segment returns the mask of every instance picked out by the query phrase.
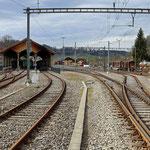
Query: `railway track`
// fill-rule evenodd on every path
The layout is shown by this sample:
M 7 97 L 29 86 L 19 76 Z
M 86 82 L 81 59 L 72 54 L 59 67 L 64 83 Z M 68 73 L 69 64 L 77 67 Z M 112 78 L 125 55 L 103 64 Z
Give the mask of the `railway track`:
M 139 131 L 142 136 L 144 140 L 145 141 L 146 141 L 147 144 L 150 148 L 150 103 L 146 101 L 142 101 L 139 97 L 134 94 L 129 90 L 128 90 L 126 86 L 123 86 L 123 92 L 125 100 L 127 104 L 128 108 L 132 114 L 136 119 L 139 123 L 141 127 L 142 129 L 143 127 L 143 131 Z M 130 81 L 125 81 L 128 82 Z M 144 144 L 146 143 L 142 143 Z
M 150 136 L 149 132 L 150 120 L 150 114 L 149 116 L 150 111 L 149 102 L 149 98 L 147 97 L 146 96 L 141 89 L 145 88 L 140 86 L 139 87 L 139 83 L 136 83 L 134 80 L 133 86 L 130 85 L 126 85 L 126 78 L 124 75 L 124 81 L 120 82 L 121 81 L 117 81 L 107 76 L 100 74 L 82 71 L 78 71 L 81 73 L 84 73 L 89 74 L 95 77 L 103 83 L 109 90 L 113 96 L 117 101 L 121 107 L 132 123 L 136 130 L 133 133 L 132 140 L 134 140 L 137 147 L 140 147 L 145 149 L 149 149 L 150 147 Z M 133 91 L 133 87 L 135 87 L 135 85 L 137 89 Z M 120 89 L 118 88 L 117 87 L 117 83 L 120 87 Z M 121 91 L 122 88 L 122 93 Z
M 19 145 L 23 142 L 23 140 L 27 138 L 30 133 L 36 128 L 38 124 L 42 122 L 42 121 L 52 110 L 59 101 L 63 95 L 64 94 L 66 85 L 64 81 L 59 78 L 55 76 L 51 76 L 49 73 L 45 74 L 49 80 L 48 84 L 47 84 L 46 88 L 36 95 L 32 97 L 33 98 L 28 100 L 30 101 L 21 104 L 21 105 L 14 108 L 5 113 L 0 116 L 1 123 L 0 124 L 1 128 L 0 137 L 1 144 L 0 145 L 0 149 L 17 149 Z M 52 82 L 50 78 L 50 76 L 52 78 Z
M 124 98 L 124 100 L 121 99 L 119 95 L 120 95 L 120 91 L 119 94 L 116 91 L 114 85 L 112 88 L 112 84 L 110 84 L 107 80 L 107 84 L 106 82 L 103 78 L 103 80 L 101 80 L 107 87 L 111 92 L 115 91 L 114 93 L 116 96 L 113 96 L 117 98 L 118 97 L 120 100 L 120 102 L 127 115 L 132 115 L 128 118 L 131 118 L 131 120 L 135 127 L 138 131 L 140 134 L 137 135 L 139 136 L 136 136 L 135 140 L 139 140 L 138 144 L 137 145 L 145 147 L 150 147 L 150 114 L 149 116 L 150 110 L 150 106 L 149 101 L 141 89 L 135 79 L 130 76 L 127 77 L 126 75 L 125 79 L 124 84 L 120 84 L 119 82 L 112 79 L 106 76 L 102 75 L 105 79 L 112 80 L 110 81 L 115 82 L 121 86 L 122 86 L 122 94 Z M 133 87 L 137 90 L 132 90 L 133 88 Z M 143 142 L 141 139 L 142 136 Z
M 33 85 L 27 86 L 23 84 L 23 86 L 20 86 L 22 87 L 14 91 L 7 94 L 1 94 L 4 96 L 0 97 L 0 104 L 1 102 L 0 109 L 0 114 L 1 116 L 3 112 L 4 113 L 10 110 L 11 109 L 12 109 L 18 105 L 24 102 L 25 101 L 26 101 L 35 95 L 40 91 L 45 88 L 47 81 L 48 83 L 48 79 L 42 72 L 40 75 L 40 79 L 38 84 L 40 84 L 40 86 L 32 84 Z M 24 82 L 23 80 L 22 82 Z
M 145 88 L 137 78 L 136 76 L 130 75 L 126 75 L 126 86 L 133 90 L 135 92 L 142 96 L 145 100 L 146 98 L 148 102 L 149 99 L 149 95 L 150 96 L 146 89 Z
M 131 121 L 134 126 L 137 130 L 137 132 L 134 132 L 133 139 L 137 141 L 136 146 L 138 147 L 142 147 L 148 149 L 150 146 L 150 136 L 149 132 L 150 124 L 150 117 L 149 113 L 150 113 L 149 99 L 145 99 L 145 97 L 140 95 L 142 94 L 137 92 L 136 92 L 131 89 L 132 88 L 127 86 L 129 85 L 126 85 L 126 81 L 127 77 L 125 76 L 124 75 L 124 80 L 123 82 L 117 81 L 109 77 L 102 74 L 96 73 L 90 73 L 93 76 L 102 82 L 109 90 L 113 96 L 118 102 L 128 117 Z M 122 95 L 121 93 L 119 89 L 120 88 L 117 88 L 116 84 L 118 84 L 122 90 Z M 130 93 L 130 99 L 129 97 L 128 93 L 129 91 Z M 135 80 L 133 84 L 135 87 L 135 82 L 136 84 Z M 143 92 L 142 90 L 139 92 Z M 140 88 L 139 86 L 136 87 Z M 83 72 L 86 73 L 88 72 Z M 89 72 L 87 73 L 89 74 Z M 127 90 L 128 92 L 126 92 Z M 113 82 L 115 83 L 112 83 Z
M 4 80 L 6 78 L 7 74 L 8 73 L 2 73 L 1 75 L 0 82 Z
M 142 84 L 136 75 L 143 75 L 140 73 L 135 73 L 123 72 L 111 71 L 117 74 L 125 75 L 133 77 L 135 81 L 134 82 L 136 81 L 137 82 L 133 84 L 137 85 L 133 88 L 137 89 L 136 88 L 138 85 L 144 93 L 145 93 L 146 97 L 150 98 L 150 93 Z M 142 95 L 144 95 L 143 93 Z M 147 75 L 148 77 L 148 74 Z M 138 90 L 139 92 L 139 89 Z
M 25 71 L 23 71 L 21 72 L 16 75 L 15 76 L 12 72 L 8 77 L 6 77 L 2 80 L 0 82 L 0 89 L 1 89 L 16 81 L 24 77 L 25 76 L 27 75 L 22 73 Z
M 133 75 L 131 75 L 136 81 L 138 85 L 146 95 L 149 99 L 150 97 L 150 92 L 144 87 L 140 81 L 137 76 Z

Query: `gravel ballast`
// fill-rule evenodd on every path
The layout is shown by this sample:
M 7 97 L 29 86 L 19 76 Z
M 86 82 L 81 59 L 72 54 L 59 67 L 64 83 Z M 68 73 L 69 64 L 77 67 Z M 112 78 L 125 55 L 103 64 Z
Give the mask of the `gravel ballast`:
M 82 90 L 82 86 L 83 86 L 81 81 L 85 79 L 85 75 L 82 75 L 70 72 L 64 72 L 60 75 L 56 74 L 58 76 L 59 76 L 65 80 L 67 85 L 66 93 L 64 97 L 61 102 L 50 116 L 45 119 L 44 123 L 42 123 L 40 127 L 32 133 L 31 138 L 26 141 L 21 148 L 24 149 L 52 149 L 67 150 L 72 134 L 74 125 L 81 96 Z
M 128 130 L 131 128 L 130 120 L 126 118 L 123 111 L 121 109 L 117 103 L 108 91 L 105 86 L 103 86 L 100 82 L 96 81 L 95 82 L 95 83 L 90 86 L 88 93 L 88 100 L 86 110 L 83 139 L 82 143 L 81 150 L 104 150 L 108 149 L 121 150 L 133 150 L 137 149 L 137 147 L 133 146 L 132 140 L 128 139 L 134 135 L 131 134 L 132 130 Z
M 26 149 L 31 150 L 54 150 L 67 150 L 71 139 L 78 109 L 82 93 L 83 87 L 81 80 L 85 82 L 88 87 L 88 96 L 86 108 L 83 137 L 82 141 L 81 150 L 135 150 L 138 148 L 135 146 L 133 147 L 134 142 L 129 138 L 133 136 L 132 133 L 134 131 L 134 127 L 131 125 L 130 120 L 126 117 L 116 101 L 112 97 L 110 93 L 103 84 L 91 76 L 78 73 L 70 72 L 68 71 L 61 74 L 54 74 L 62 78 L 66 81 L 67 85 L 66 94 L 57 108 L 53 112 L 50 116 L 48 116 L 40 126 L 34 130 L 30 137 L 26 142 L 21 145 L 21 149 L 26 150 Z M 116 79 L 121 83 L 124 76 L 113 73 L 108 73 L 109 77 Z M 40 84 L 45 86 L 45 82 L 41 82 L 44 80 L 40 75 Z M 18 85 L 22 83 L 19 79 Z M 28 90 L 26 94 L 27 94 L 32 90 Z M 24 120 L 26 124 L 29 120 Z M 36 90 L 39 88 L 33 86 Z M 16 130 L 17 133 L 20 130 Z
M 40 91 L 45 87 L 48 81 L 47 77 L 46 77 L 41 73 L 39 73 L 39 78 L 38 85 L 36 84 L 30 84 L 30 86 L 26 86 L 25 83 L 26 77 L 24 77 L 24 78 L 17 81 L 5 88 L 0 91 L 2 91 L 2 95 L 0 95 L 2 97 L 3 94 L 5 97 L 6 92 L 7 94 L 11 93 L 16 90 L 20 88 L 24 88 L 23 90 L 20 91 L 0 100 L 1 105 L 0 106 L 0 114 L 5 112 L 14 107 L 20 104 L 28 99 L 39 92 Z M 25 88 L 23 87 L 27 87 Z

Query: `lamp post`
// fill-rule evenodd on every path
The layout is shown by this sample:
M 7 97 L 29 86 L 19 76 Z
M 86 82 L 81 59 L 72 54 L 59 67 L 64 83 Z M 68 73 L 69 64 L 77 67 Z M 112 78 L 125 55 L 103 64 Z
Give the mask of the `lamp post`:
M 104 73 L 105 71 L 105 45 L 104 47 Z
M 120 42 L 123 40 L 121 39 L 116 39 L 118 42 L 118 47 L 120 50 Z
M 136 70 L 136 46 L 135 48 L 135 72 Z
M 27 43 L 26 41 L 27 49 L 27 76 L 26 83 L 29 84 L 31 82 L 30 77 L 30 8 L 27 8 Z
M 108 69 L 107 73 L 109 73 L 110 67 L 109 63 L 110 65 L 110 44 L 111 44 L 115 44 L 112 42 L 110 43 L 110 41 L 108 41 Z
M 67 37 L 61 37 L 63 41 L 63 62 L 65 58 L 65 54 L 64 43 L 64 39 Z M 63 63 L 63 72 L 64 70 L 64 61 Z
M 76 41 L 75 43 L 75 71 L 76 69 Z
M 110 66 L 109 68 L 110 58 L 109 54 L 110 46 L 110 41 L 108 41 L 108 68 L 107 73 L 109 73 L 109 72 Z

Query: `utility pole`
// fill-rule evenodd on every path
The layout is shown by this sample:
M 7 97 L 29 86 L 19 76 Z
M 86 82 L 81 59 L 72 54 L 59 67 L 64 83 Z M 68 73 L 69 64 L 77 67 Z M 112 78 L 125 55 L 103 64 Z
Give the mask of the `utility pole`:
M 65 58 L 65 50 L 64 43 L 64 39 L 67 37 L 61 37 L 63 41 L 63 62 L 64 60 L 63 65 L 63 70 L 64 72 L 64 68 Z
M 26 41 L 27 49 L 27 77 L 26 82 L 27 84 L 31 83 L 30 76 L 30 8 L 27 8 L 27 43 Z
M 53 14 L 55 13 L 59 14 L 57 13 L 113 13 L 130 14 L 134 16 L 136 14 L 150 14 L 150 9 L 142 8 L 119 8 L 119 0 L 118 1 L 118 8 L 28 8 L 24 9 L 24 13 L 28 14 L 27 15 L 27 81 L 25 82 L 29 83 L 30 81 L 30 77 L 29 73 L 30 69 L 30 57 L 29 59 L 30 53 L 30 30 L 29 32 L 30 26 L 30 14 L 34 14 L 49 13 Z
M 40 0 L 37 0 L 37 8 L 39 9 L 40 2 L 38 1 Z
M 136 46 L 135 48 L 135 72 L 136 70 Z
M 110 60 L 109 56 L 110 58 L 109 53 L 110 45 L 110 41 L 108 41 L 108 68 L 107 73 L 109 73 L 109 68 L 110 70 L 109 63 L 110 61 L 109 58 Z
M 76 41 L 75 43 L 75 71 L 76 69 Z
M 104 47 L 104 73 L 105 71 L 105 45 Z
M 88 53 L 89 47 L 87 46 L 88 57 L 88 61 L 89 69 L 90 71 L 90 50 Z
M 120 4 L 119 0 L 118 1 L 118 9 Z
M 120 42 L 123 40 L 121 39 L 116 39 L 118 42 L 118 47 L 120 50 Z

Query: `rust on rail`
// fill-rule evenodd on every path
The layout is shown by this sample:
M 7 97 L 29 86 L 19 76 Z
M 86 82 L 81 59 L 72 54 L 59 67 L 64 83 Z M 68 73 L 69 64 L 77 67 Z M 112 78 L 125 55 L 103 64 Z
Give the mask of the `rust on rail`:
M 36 123 L 32 125 L 32 127 L 28 129 L 26 133 L 14 144 L 13 144 L 9 150 L 16 150 L 18 146 L 22 143 L 23 143 L 23 142 L 30 134 L 41 122 L 54 108 L 60 101 L 64 95 L 65 93 L 66 88 L 66 84 L 65 81 L 58 77 L 52 74 L 51 75 L 56 77 L 56 78 L 60 79 L 62 83 L 62 87 L 61 91 L 52 105 L 50 105 L 50 106 L 47 110 L 39 119 Z

